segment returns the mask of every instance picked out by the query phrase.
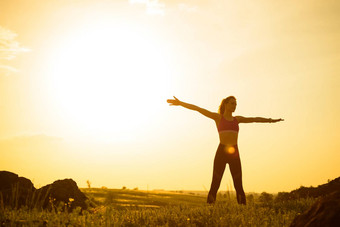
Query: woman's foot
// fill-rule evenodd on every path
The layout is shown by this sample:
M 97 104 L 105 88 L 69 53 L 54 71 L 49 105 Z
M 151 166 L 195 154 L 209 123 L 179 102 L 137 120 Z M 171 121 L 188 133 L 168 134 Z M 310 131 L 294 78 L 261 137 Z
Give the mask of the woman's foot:
M 208 204 L 214 204 L 216 200 L 216 197 L 212 196 L 214 195 L 208 194 L 207 201 Z

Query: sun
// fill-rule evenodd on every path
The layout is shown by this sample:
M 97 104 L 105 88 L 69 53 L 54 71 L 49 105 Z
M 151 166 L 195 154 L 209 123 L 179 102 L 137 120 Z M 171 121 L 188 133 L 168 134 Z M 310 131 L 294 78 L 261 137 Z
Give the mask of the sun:
M 168 94 L 170 83 L 170 63 L 162 42 L 154 37 L 148 30 L 126 24 L 124 25 L 93 25 L 84 29 L 72 32 L 72 34 L 65 35 L 59 45 L 55 47 L 50 59 L 49 70 L 51 90 L 55 101 L 64 119 L 75 128 L 97 136 L 115 136 L 129 135 L 148 126 L 160 113 L 166 104 L 164 103 Z

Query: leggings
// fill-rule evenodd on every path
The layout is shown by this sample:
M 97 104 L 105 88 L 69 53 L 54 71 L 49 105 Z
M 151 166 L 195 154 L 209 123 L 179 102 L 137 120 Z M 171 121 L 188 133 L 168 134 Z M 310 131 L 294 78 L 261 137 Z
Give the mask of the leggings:
M 229 164 L 230 171 L 232 176 L 234 185 L 236 191 L 237 199 L 237 203 L 246 205 L 246 199 L 242 184 L 242 175 L 241 164 L 237 145 L 232 146 L 227 148 L 226 145 L 219 144 L 214 160 L 213 175 L 211 186 L 208 196 L 207 201 L 210 204 L 215 202 L 218 189 L 219 189 L 222 177 L 227 163 Z

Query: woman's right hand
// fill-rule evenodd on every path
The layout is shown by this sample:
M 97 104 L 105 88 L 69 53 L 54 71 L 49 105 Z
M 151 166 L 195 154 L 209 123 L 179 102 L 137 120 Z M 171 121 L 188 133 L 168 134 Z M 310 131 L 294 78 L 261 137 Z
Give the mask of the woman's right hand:
M 167 101 L 170 105 L 170 106 L 174 105 L 177 106 L 181 104 L 181 101 L 179 100 L 174 96 L 173 95 L 174 99 L 168 99 Z

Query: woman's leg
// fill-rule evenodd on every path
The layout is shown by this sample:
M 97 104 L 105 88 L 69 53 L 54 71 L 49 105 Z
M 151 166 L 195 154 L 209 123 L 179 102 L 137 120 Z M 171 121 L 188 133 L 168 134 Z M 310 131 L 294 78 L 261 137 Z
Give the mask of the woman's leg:
M 224 146 L 220 144 L 217 150 L 214 161 L 213 174 L 213 176 L 210 190 L 208 195 L 207 202 L 208 203 L 214 203 L 216 199 L 216 195 L 218 190 L 220 186 L 221 181 L 225 168 L 226 164 L 226 160 L 224 152 Z
M 246 204 L 246 199 L 245 194 L 243 189 L 242 180 L 242 172 L 240 158 L 238 157 L 229 162 L 229 166 L 233 180 L 235 189 L 236 191 L 237 198 L 237 202 L 240 204 Z

